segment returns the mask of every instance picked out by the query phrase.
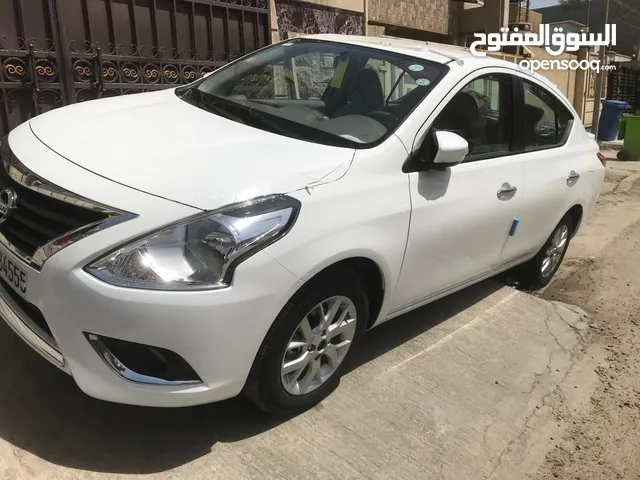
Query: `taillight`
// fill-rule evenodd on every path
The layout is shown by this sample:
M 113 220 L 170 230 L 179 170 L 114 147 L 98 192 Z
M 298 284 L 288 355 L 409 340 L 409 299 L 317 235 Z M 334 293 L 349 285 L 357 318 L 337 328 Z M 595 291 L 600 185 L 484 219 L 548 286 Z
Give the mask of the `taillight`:
M 602 153 L 598 152 L 597 155 L 598 158 L 604 167 L 606 167 L 607 160 L 605 156 Z

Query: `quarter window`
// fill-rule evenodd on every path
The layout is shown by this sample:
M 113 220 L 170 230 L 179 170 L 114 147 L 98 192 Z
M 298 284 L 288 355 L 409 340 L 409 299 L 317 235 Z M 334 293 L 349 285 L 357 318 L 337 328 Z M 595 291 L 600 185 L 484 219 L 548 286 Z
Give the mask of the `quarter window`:
M 558 100 L 556 96 L 539 86 L 527 81 L 523 81 L 524 93 L 524 106 L 525 146 L 526 150 L 533 150 L 558 146 L 564 142 L 568 134 L 573 117 L 567 108 Z
M 437 130 L 447 130 L 458 134 L 467 140 L 469 147 L 468 159 L 473 160 L 478 159 L 487 155 L 492 157 L 507 154 L 510 150 L 513 115 L 512 76 L 504 74 L 491 74 L 474 80 L 461 89 L 439 115 L 432 127 Z

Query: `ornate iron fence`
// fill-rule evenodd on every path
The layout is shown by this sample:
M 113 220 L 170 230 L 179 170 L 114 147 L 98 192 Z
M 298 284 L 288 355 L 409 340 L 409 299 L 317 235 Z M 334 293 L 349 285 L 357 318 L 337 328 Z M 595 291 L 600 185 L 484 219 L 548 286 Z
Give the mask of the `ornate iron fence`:
M 268 0 L 0 0 L 0 135 L 31 117 L 62 105 L 103 97 L 165 88 L 192 81 L 234 59 L 269 43 L 269 17 Z

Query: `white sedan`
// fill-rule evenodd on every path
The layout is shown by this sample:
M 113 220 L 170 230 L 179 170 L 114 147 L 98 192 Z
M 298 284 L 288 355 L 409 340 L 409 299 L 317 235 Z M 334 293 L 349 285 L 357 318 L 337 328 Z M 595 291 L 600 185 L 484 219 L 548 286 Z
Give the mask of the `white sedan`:
M 16 128 L 2 141 L 0 179 L 0 316 L 34 349 L 72 377 L 84 392 L 100 399 L 136 405 L 175 407 L 214 402 L 244 393 L 265 411 L 287 415 L 314 406 L 336 387 L 348 356 L 357 348 L 367 349 L 365 330 L 509 268 L 522 284 L 537 288 L 548 283 L 560 265 L 570 241 L 593 208 L 603 182 L 606 163 L 569 102 L 553 84 L 510 63 L 410 41 L 325 35 L 285 41 L 254 52 L 185 87 L 87 102 L 51 111 Z

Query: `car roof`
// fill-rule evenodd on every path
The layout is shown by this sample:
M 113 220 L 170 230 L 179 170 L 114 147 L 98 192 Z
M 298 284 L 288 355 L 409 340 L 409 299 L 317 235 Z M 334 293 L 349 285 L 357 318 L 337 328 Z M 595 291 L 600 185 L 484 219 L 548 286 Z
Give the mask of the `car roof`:
M 448 63 L 455 61 L 460 63 L 469 60 L 475 60 L 478 58 L 473 56 L 470 51 L 462 47 L 455 46 L 387 36 L 377 37 L 350 35 L 328 34 L 320 34 L 316 35 L 307 35 L 302 38 L 342 43 L 381 49 L 425 59 L 439 63 Z M 498 59 L 487 57 L 486 60 L 490 62 L 495 62 L 500 64 L 509 63 Z

